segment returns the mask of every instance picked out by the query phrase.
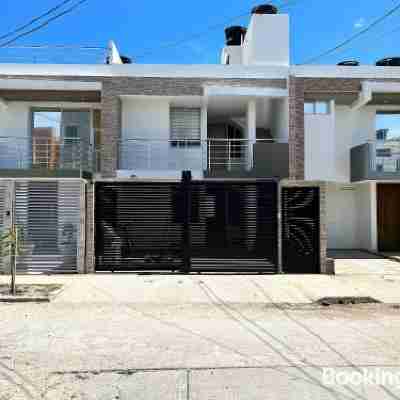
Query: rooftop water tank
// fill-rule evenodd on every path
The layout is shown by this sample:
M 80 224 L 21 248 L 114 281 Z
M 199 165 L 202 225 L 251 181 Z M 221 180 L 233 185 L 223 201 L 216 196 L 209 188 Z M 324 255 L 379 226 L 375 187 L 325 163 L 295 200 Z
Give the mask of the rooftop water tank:
M 388 57 L 390 58 L 385 58 L 377 61 L 376 64 L 376 66 L 400 66 L 400 57 Z
M 252 9 L 251 13 L 254 14 L 276 14 L 278 13 L 278 9 L 276 6 L 269 4 L 261 4 L 263 5 L 256 6 Z
M 346 61 L 342 61 L 337 64 L 339 66 L 358 66 L 360 65 L 359 61 L 355 60 L 344 60 Z
M 247 29 L 243 27 L 239 26 L 232 26 L 225 29 L 226 43 L 227 46 L 239 46 L 243 43 L 244 39 Z

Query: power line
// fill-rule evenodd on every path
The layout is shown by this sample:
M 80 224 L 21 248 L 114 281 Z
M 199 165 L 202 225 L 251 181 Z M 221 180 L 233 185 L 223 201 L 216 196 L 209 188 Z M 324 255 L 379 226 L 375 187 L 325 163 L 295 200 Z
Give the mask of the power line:
M 72 1 L 73 0 L 64 0 L 64 1 L 55 6 L 44 13 L 32 19 L 27 23 L 11 31 L 0 36 L 0 40 L 2 40 L 15 34 L 23 30 L 32 25 L 41 19 L 51 14 L 59 9 L 68 3 Z
M 376 47 L 376 44 L 375 46 L 371 48 L 371 40 L 375 41 L 384 37 L 388 35 L 390 35 L 399 31 L 400 31 L 400 26 L 397 26 L 397 27 L 389 31 L 383 32 L 381 32 L 377 35 L 375 35 L 371 38 L 369 38 L 369 41 L 367 46 L 365 46 L 365 45 L 361 47 L 361 50 L 365 49 L 366 50 L 371 50 L 371 49 Z M 350 52 L 351 51 L 355 51 L 351 48 L 346 48 L 348 49 L 343 49 L 339 51 L 339 54 L 345 54 Z M 360 50 L 360 48 L 357 49 Z
M 135 56 L 135 58 L 141 58 L 154 53 L 162 49 L 177 47 L 181 45 L 199 38 L 215 30 L 225 26 L 229 23 L 233 22 L 244 17 L 251 15 L 251 11 L 246 11 L 246 12 L 233 17 L 231 17 L 224 21 L 210 26 L 206 30 L 196 34 L 191 35 L 175 42 L 165 44 L 153 49 L 150 49 L 140 54 Z M 300 1 L 301 0 L 288 0 L 276 5 L 277 7 L 284 8 Z
M 94 46 L 74 44 L 66 44 L 68 45 L 62 44 L 33 44 L 31 45 L 18 45 L 2 47 L 1 49 L 50 49 L 54 48 L 59 49 L 73 49 L 94 50 L 105 50 L 108 48 L 104 46 Z
M 48 19 L 41 24 L 34 28 L 17 36 L 10 40 L 4 43 L 0 44 L 0 47 L 5 47 L 13 43 L 19 39 L 23 37 L 27 36 L 45 27 L 55 20 L 56 20 L 67 14 L 71 12 L 80 6 L 84 3 L 88 1 L 89 0 L 80 0 L 80 1 L 64 11 Z
M 320 54 L 309 59 L 301 64 L 310 64 L 321 58 L 326 56 L 347 45 L 362 35 L 369 31 L 377 25 L 393 14 L 400 9 L 400 2 L 397 5 L 388 11 L 382 16 L 375 20 L 365 28 L 353 35 L 336 46 Z

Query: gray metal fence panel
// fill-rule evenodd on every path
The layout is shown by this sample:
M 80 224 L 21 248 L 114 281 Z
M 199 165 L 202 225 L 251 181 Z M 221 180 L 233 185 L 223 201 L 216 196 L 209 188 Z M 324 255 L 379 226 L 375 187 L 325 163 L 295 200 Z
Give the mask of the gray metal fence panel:
M 22 229 L 22 251 L 17 260 L 17 273 L 77 273 L 78 252 L 81 230 L 80 218 L 82 189 L 80 181 L 66 180 L 43 181 L 37 180 L 16 181 L 15 188 L 15 224 Z

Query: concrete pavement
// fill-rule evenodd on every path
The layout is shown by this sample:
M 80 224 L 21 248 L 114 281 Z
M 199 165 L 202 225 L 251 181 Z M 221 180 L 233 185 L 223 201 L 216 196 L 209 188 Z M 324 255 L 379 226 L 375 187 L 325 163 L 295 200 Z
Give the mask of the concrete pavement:
M 382 273 L 373 273 L 378 264 L 370 265 L 371 273 L 351 274 L 345 260 L 339 262 L 338 276 L 296 276 L 154 275 L 109 274 L 81 276 L 18 276 L 18 282 L 51 283 L 64 283 L 64 290 L 50 304 L 0 304 L 0 400 L 29 399 L 56 400 L 207 399 L 252 399 L 400 399 L 399 387 L 391 384 L 385 385 L 328 384 L 321 379 L 326 368 L 356 373 L 366 370 L 400 373 L 400 312 L 398 306 L 387 304 L 317 307 L 310 303 L 321 297 L 338 295 L 343 296 L 368 295 L 390 303 L 400 303 L 400 276 L 396 272 L 397 265 L 390 265 L 382 261 Z

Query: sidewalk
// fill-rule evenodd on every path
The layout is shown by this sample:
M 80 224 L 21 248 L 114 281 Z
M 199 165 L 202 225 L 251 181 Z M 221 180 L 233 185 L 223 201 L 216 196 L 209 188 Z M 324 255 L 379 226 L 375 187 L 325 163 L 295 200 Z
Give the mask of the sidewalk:
M 386 303 L 400 303 L 400 263 L 385 259 L 336 259 L 336 276 L 318 275 L 153 275 L 127 274 L 57 275 L 48 276 L 42 275 L 31 276 L 23 275 L 17 277 L 17 283 L 34 283 L 38 284 L 57 283 L 64 285 L 63 291 L 52 302 L 59 303 L 130 303 L 157 305 L 209 304 L 210 300 L 205 293 L 204 288 L 215 290 L 222 295 L 226 302 L 241 304 L 254 304 L 277 303 L 304 304 L 312 303 L 323 297 L 368 296 Z M 8 282 L 9 277 L 2 275 L 0 279 L 0 283 Z

